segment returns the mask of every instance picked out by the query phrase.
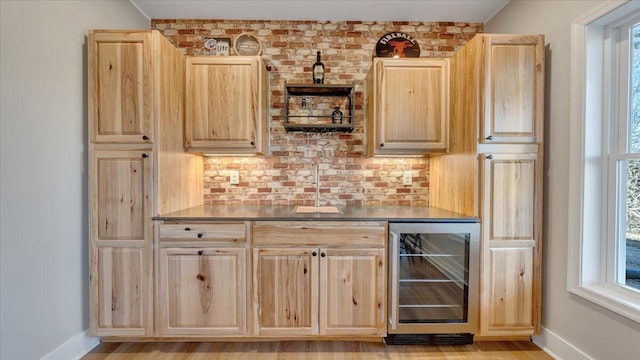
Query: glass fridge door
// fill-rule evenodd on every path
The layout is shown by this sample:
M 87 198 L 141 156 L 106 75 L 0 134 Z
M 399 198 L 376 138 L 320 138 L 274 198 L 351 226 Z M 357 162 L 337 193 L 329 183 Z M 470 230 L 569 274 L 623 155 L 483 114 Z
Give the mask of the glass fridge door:
M 399 323 L 459 323 L 467 321 L 468 285 L 469 276 L 468 271 L 469 260 L 470 234 L 460 233 L 400 233 L 399 238 L 399 278 L 398 282 L 399 290 Z
M 421 324 L 464 324 L 475 323 L 477 304 L 477 259 L 478 243 L 477 224 L 427 224 L 409 224 L 405 226 L 390 226 L 391 240 L 391 297 L 391 328 L 415 328 Z

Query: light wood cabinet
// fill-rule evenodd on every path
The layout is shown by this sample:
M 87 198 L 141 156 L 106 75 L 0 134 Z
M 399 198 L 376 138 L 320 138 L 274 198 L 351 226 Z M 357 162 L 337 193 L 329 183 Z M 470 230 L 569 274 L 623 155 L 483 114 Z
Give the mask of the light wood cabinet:
M 150 253 L 152 236 L 151 210 L 152 175 L 151 168 L 153 157 L 151 151 L 110 151 L 105 150 L 92 152 L 89 165 L 89 173 L 97 175 L 90 178 L 90 263 L 91 329 L 93 334 L 100 336 L 120 335 L 139 336 L 149 335 L 150 297 L 151 286 L 150 281 L 151 272 Z
M 256 336 L 302 336 L 317 335 L 324 336 L 384 336 L 386 332 L 386 224 L 378 222 L 311 222 L 307 221 L 287 222 L 255 222 L 252 228 L 253 252 L 253 302 L 254 330 Z M 366 239 L 367 246 L 353 241 L 354 236 Z M 281 234 L 291 234 L 283 238 Z
M 88 44 L 89 48 L 89 106 L 93 120 L 90 124 L 90 138 L 93 143 L 149 143 L 154 141 L 154 135 L 152 117 L 151 46 L 151 32 L 94 32 Z
M 486 262 L 483 277 L 485 281 L 482 288 L 482 312 L 486 312 L 483 318 L 481 333 L 496 336 L 528 336 L 533 333 L 534 309 L 533 295 L 534 291 L 533 277 L 534 271 L 533 266 L 535 247 L 518 244 L 511 245 L 500 243 L 491 245 L 484 249 Z
M 479 38 L 476 46 L 483 46 L 483 75 L 480 85 L 481 105 L 484 111 L 480 113 L 481 133 L 480 138 L 482 142 L 491 143 L 538 143 L 538 136 L 542 136 L 543 115 L 544 69 L 544 42 L 536 35 L 529 36 L 513 35 L 492 35 Z
M 481 234 L 480 264 L 481 282 L 479 330 L 476 338 L 525 337 L 538 333 L 540 328 L 541 274 L 543 160 L 544 38 L 540 35 L 512 35 L 478 34 L 452 57 L 450 79 L 452 96 L 450 154 L 430 158 L 430 205 L 481 218 Z
M 483 154 L 481 158 L 483 162 L 481 169 L 482 186 L 482 207 L 481 216 L 485 219 L 483 231 L 485 240 L 490 241 L 516 240 L 521 241 L 533 241 L 539 237 L 537 225 L 540 221 L 539 217 L 538 200 L 540 196 L 540 177 L 539 154 L 535 153 L 498 154 Z
M 267 152 L 268 142 L 268 103 L 267 99 L 268 85 L 266 69 L 260 57 L 201 57 L 195 56 L 186 58 L 186 88 L 185 147 L 188 151 L 201 152 L 209 154 L 263 154 Z
M 157 257 L 158 263 L 156 322 L 157 336 L 173 337 L 188 336 L 203 337 L 222 336 L 241 337 L 246 335 L 247 291 L 246 287 L 247 265 L 246 257 L 247 249 L 246 222 L 178 222 L 176 223 L 160 223 Z
M 146 242 L 152 239 L 151 209 L 152 203 L 153 176 L 152 171 L 153 155 L 151 151 L 97 150 L 92 153 L 89 167 L 91 173 L 97 175 L 91 177 L 90 190 L 90 214 L 91 232 L 95 241 L 137 241 Z
M 91 279 L 93 287 L 92 291 L 98 296 L 92 298 L 96 302 L 93 306 L 95 321 L 95 333 L 102 336 L 115 335 L 144 336 L 146 332 L 148 301 L 149 297 L 148 286 L 148 266 L 146 250 L 144 247 L 113 247 L 105 246 L 94 249 L 95 258 L 91 259 L 94 269 L 95 279 Z
M 483 254 L 481 308 L 481 333 L 494 336 L 530 335 L 535 332 L 533 315 L 539 313 L 539 298 L 533 294 L 540 288 L 539 271 L 534 265 L 534 261 L 538 262 L 540 230 L 540 214 L 541 182 L 539 153 L 530 154 L 482 154 L 481 176 L 482 180 L 481 217 L 484 221 L 482 232 L 484 243 L 482 248 Z
M 201 335 L 208 336 L 231 335 L 244 335 L 245 331 L 246 294 L 245 275 L 246 262 L 245 260 L 246 248 L 223 248 L 207 247 L 203 243 L 204 247 L 186 248 L 160 248 L 159 253 L 159 287 L 158 291 L 159 335 L 163 336 L 174 335 Z
M 447 151 L 449 131 L 449 60 L 432 58 L 400 59 L 375 58 L 366 79 L 367 102 L 366 147 L 368 155 L 420 155 L 428 153 L 443 153 Z
M 257 311 L 255 315 L 257 335 L 285 336 L 314 335 L 318 334 L 318 296 L 319 292 L 318 283 L 318 250 L 313 248 L 257 248 L 253 250 L 254 282 L 254 305 Z
M 321 248 L 320 253 L 320 287 L 323 293 L 320 297 L 320 333 L 324 335 L 386 335 L 385 313 L 384 309 L 386 296 L 385 275 L 386 259 L 384 249 L 331 249 Z
M 184 60 L 182 54 L 176 49 L 157 31 L 90 30 L 88 36 L 88 59 L 89 219 L 90 297 L 90 331 L 93 336 L 112 337 L 133 336 L 142 338 L 153 336 L 154 323 L 153 280 L 154 259 L 153 252 L 154 226 L 151 218 L 160 212 L 164 213 L 202 204 L 202 157 L 184 153 L 182 141 L 184 86 Z
M 186 243 L 190 241 L 214 241 L 219 244 L 224 244 L 228 245 L 235 244 L 242 244 L 246 243 L 246 226 L 244 222 L 217 222 L 213 223 L 205 222 L 203 223 L 187 223 L 163 224 L 159 230 L 159 236 L 162 241 L 175 241 L 178 243 Z

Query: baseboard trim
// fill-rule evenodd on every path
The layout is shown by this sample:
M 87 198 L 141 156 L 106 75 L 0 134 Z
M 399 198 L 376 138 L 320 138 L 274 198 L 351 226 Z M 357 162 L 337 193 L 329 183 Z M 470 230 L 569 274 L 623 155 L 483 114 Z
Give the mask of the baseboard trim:
M 87 329 L 71 338 L 51 352 L 43 357 L 41 360 L 71 360 L 69 359 L 77 360 L 86 354 L 101 342 L 99 338 L 90 336 Z
M 586 354 L 576 347 L 555 333 L 543 327 L 540 335 L 532 337 L 533 342 L 556 360 L 595 360 L 595 359 Z

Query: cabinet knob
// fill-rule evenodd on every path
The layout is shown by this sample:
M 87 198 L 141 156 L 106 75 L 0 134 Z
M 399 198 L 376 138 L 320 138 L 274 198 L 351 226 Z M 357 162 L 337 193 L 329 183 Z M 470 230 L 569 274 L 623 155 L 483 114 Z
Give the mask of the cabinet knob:
M 317 252 L 315 251 L 313 251 L 312 254 L 312 256 L 317 256 Z
M 325 257 L 326 255 L 326 253 L 322 252 L 321 255 L 321 257 Z
M 189 227 L 185 227 L 184 230 L 187 231 L 191 231 L 191 228 Z
M 492 136 L 490 136 L 492 135 L 488 136 L 487 135 L 486 140 L 492 140 Z
M 381 143 L 380 146 L 381 148 L 384 147 L 384 143 Z
M 148 155 L 145 153 L 143 153 L 142 156 L 142 158 L 148 158 Z
M 202 238 L 204 234 L 202 233 L 198 233 L 197 236 L 198 238 Z
M 493 159 L 493 155 L 487 155 L 486 158 L 490 160 Z
M 196 253 L 200 256 L 203 255 L 203 250 L 200 250 Z
M 147 140 L 149 140 L 149 137 L 147 135 L 143 135 L 142 138 L 142 139 L 146 141 Z
M 253 142 L 252 140 L 250 143 L 251 146 L 254 146 L 255 144 L 254 140 Z

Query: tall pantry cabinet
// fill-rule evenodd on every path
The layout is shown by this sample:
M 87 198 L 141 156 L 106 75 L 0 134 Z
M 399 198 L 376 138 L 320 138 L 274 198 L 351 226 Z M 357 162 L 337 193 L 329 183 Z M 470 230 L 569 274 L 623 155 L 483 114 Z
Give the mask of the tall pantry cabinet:
M 539 332 L 540 321 L 542 208 L 544 61 L 544 37 L 539 35 L 510 35 L 478 34 L 451 58 L 451 125 L 450 154 L 430 158 L 430 205 L 481 218 L 480 319 L 479 338 L 528 336 Z
M 182 54 L 176 49 L 157 31 L 127 31 L 93 30 L 88 33 L 88 89 L 89 173 L 90 329 L 94 336 L 130 336 L 141 337 L 153 335 L 153 242 L 154 234 L 152 216 L 202 204 L 202 157 L 184 152 L 182 141 L 184 106 L 184 59 Z

